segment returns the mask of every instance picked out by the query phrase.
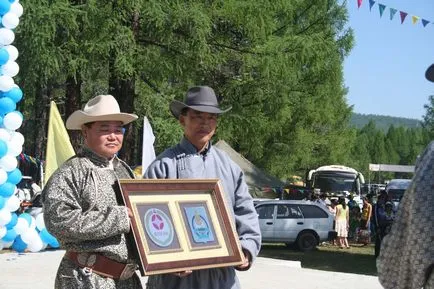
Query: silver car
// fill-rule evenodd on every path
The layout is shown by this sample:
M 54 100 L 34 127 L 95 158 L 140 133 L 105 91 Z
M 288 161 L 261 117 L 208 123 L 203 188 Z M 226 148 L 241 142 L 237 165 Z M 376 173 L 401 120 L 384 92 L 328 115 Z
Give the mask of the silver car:
M 288 244 L 295 243 L 301 251 L 312 251 L 319 243 L 333 238 L 337 234 L 333 230 L 334 217 L 325 206 L 315 202 L 292 200 L 273 200 L 271 201 L 262 201 L 257 203 L 255 207 L 258 214 L 259 221 L 263 242 L 280 242 Z

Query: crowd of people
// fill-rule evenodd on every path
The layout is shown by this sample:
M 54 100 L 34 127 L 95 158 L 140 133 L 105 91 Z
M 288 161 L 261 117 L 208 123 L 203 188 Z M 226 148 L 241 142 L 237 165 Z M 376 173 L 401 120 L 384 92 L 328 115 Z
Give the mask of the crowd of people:
M 373 194 L 362 197 L 363 203 L 362 207 L 354 200 L 354 196 L 350 194 L 347 200 L 344 196 L 338 197 L 330 197 L 323 193 L 318 196 L 313 196 L 312 200 L 317 202 L 328 209 L 331 214 L 335 217 L 335 222 L 334 229 L 337 234 L 336 239 L 332 240 L 332 244 L 344 248 L 350 248 L 348 240 L 367 246 L 375 238 L 375 256 L 379 256 L 381 240 L 390 232 L 391 226 L 395 217 L 396 209 L 395 205 L 388 196 L 386 191 L 382 189 L 376 198 L 376 202 Z

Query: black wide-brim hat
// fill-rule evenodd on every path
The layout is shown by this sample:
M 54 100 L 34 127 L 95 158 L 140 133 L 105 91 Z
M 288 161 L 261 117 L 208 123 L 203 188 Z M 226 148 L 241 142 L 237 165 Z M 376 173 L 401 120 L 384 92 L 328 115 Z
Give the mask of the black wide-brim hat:
M 426 71 L 425 75 L 427 79 L 428 80 L 432 82 L 434 82 L 434 64 L 430 65 Z
M 216 95 L 213 89 L 207 86 L 196 86 L 198 87 L 193 87 L 188 90 L 184 99 L 184 102 L 173 100 L 170 105 L 170 110 L 173 116 L 178 119 L 181 113 L 184 108 L 189 108 L 197 111 L 210 113 L 217 114 L 221 114 L 231 110 L 232 106 L 226 109 L 220 109 L 218 101 Z

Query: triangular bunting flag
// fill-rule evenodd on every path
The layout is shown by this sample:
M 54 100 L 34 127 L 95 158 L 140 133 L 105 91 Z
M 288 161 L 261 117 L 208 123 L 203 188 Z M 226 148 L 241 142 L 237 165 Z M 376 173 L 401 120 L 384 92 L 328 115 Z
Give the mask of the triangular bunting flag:
M 421 20 L 424 27 L 426 27 L 426 25 L 430 23 L 430 21 L 423 19 Z
M 369 0 L 370 10 L 370 12 L 375 3 L 375 1 L 371 0 Z
M 392 8 L 390 8 L 390 20 L 394 20 L 393 19 L 397 11 L 396 9 Z
M 418 22 L 419 18 L 418 16 L 412 16 L 412 23 L 415 24 Z
M 358 7 L 359 9 L 362 4 L 362 1 L 364 0 L 357 0 Z
M 402 25 L 405 19 L 408 14 L 408 13 L 401 11 L 400 10 L 401 23 Z
M 380 18 L 381 18 L 383 14 L 386 7 L 384 4 L 380 4 L 379 2 L 378 6 L 379 5 Z

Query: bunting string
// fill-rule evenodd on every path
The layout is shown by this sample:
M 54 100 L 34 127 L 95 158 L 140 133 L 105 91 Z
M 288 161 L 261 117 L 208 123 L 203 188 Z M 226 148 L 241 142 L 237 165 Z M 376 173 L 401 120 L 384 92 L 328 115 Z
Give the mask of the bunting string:
M 380 18 L 382 18 L 382 17 L 387 6 L 374 0 L 369 0 L 369 9 L 372 13 L 372 9 L 376 4 L 378 5 Z M 434 22 L 420 17 L 415 15 L 411 15 L 411 20 L 413 25 L 416 25 L 419 21 L 419 19 L 423 27 L 425 27 L 429 24 L 433 24 L 434 26 Z M 403 24 L 404 23 L 406 18 L 409 14 L 408 12 L 403 11 L 399 11 L 401 24 Z M 390 17 L 391 22 L 398 11 L 397 9 L 389 7 Z M 362 6 L 363 0 L 357 0 L 357 5 L 359 9 Z

